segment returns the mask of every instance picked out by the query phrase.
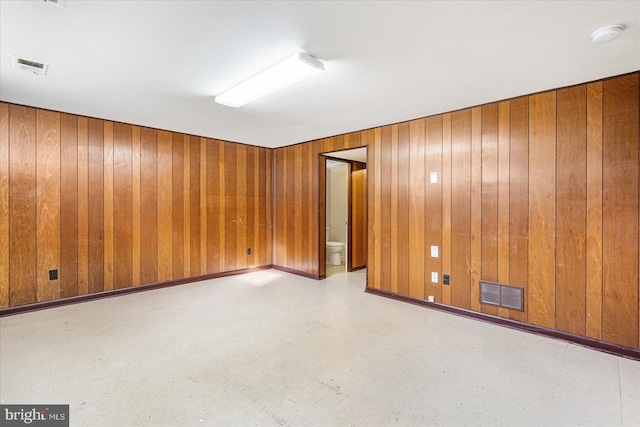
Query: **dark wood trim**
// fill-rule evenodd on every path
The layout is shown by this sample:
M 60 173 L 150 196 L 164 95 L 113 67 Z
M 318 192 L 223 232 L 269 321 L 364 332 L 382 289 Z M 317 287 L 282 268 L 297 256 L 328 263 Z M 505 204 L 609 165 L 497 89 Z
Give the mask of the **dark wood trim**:
M 566 341 L 599 351 L 633 360 L 640 361 L 640 350 L 606 342 L 570 333 L 547 328 L 518 321 L 477 312 L 437 303 L 433 303 L 419 299 L 386 291 L 371 288 L 367 286 L 364 292 L 400 301 L 457 315 L 503 326 L 539 335 Z
M 316 275 L 314 274 L 289 268 L 281 266 L 273 265 L 272 267 L 273 269 L 296 275 L 316 280 L 321 280 L 325 278 L 325 275 L 323 274 Z
M 352 228 L 353 222 L 352 213 L 353 215 L 352 206 L 352 169 L 353 162 L 347 162 L 347 170 L 346 174 L 347 182 L 347 187 L 346 191 L 347 195 L 347 231 L 346 254 L 346 262 L 347 272 L 353 272 L 352 263 L 352 254 L 353 238 Z
M 318 193 L 318 204 L 318 221 L 319 229 L 317 230 L 318 236 L 318 276 L 326 276 L 326 156 L 318 153 L 318 174 L 319 178 Z
M 0 317 L 62 306 L 100 299 L 147 291 L 206 280 L 247 273 L 257 271 L 271 269 L 271 264 L 262 266 L 242 269 L 204 275 L 175 280 L 143 285 L 134 287 L 123 288 L 83 295 L 59 299 L 28 304 L 19 306 L 0 309 Z
M 351 169 L 349 179 L 349 219 L 350 225 L 353 224 L 352 214 L 353 216 L 352 204 L 353 206 L 352 192 L 353 172 L 363 170 L 368 171 L 367 167 L 368 163 L 364 163 L 355 161 L 351 161 Z M 360 270 L 366 268 L 367 256 L 365 256 L 365 264 L 354 267 L 352 258 L 353 256 L 352 246 L 353 238 L 353 227 L 350 227 L 349 232 L 349 252 L 348 257 L 349 263 L 347 272 L 351 272 Z M 365 213 L 364 218 L 366 230 L 368 226 L 368 184 L 365 178 Z M 368 251 L 368 231 L 367 234 L 367 240 L 365 242 L 364 249 L 366 255 Z M 369 146 L 363 146 L 367 148 L 367 162 L 368 162 Z

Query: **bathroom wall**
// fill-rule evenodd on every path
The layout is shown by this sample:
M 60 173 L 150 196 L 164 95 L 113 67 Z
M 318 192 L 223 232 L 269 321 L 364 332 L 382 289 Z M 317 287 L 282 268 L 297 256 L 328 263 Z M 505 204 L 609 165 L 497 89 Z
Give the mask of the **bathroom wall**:
M 346 189 L 347 185 L 346 180 L 346 163 L 342 166 L 334 167 L 327 169 L 327 227 L 330 227 L 330 234 L 328 240 L 338 242 L 346 242 L 346 223 L 347 218 Z M 341 258 L 345 260 L 345 249 L 341 253 Z

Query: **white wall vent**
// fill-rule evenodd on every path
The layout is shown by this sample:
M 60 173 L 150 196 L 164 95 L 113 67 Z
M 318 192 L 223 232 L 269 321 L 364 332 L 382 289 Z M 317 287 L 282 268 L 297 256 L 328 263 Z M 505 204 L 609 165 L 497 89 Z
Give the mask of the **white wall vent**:
M 16 68 L 32 72 L 37 75 L 45 75 L 47 72 L 48 64 L 40 63 L 35 61 L 22 58 L 14 55 L 13 58 L 13 66 Z

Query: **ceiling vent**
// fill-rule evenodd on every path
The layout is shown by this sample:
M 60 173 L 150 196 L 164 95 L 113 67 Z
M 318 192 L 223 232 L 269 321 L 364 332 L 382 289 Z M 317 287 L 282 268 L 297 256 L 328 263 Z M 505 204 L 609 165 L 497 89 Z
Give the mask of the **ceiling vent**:
M 37 75 L 45 75 L 47 72 L 48 64 L 41 63 L 34 61 L 18 57 L 14 55 L 13 58 L 13 66 L 16 68 L 31 72 Z
M 64 8 L 66 5 L 66 0 L 44 0 L 45 3 L 56 5 Z

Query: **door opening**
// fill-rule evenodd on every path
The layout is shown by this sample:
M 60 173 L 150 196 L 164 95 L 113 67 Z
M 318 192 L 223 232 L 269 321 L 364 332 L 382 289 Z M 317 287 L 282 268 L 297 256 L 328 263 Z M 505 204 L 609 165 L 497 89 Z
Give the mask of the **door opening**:
M 321 276 L 326 277 L 336 274 L 349 272 L 366 268 L 367 258 L 367 192 L 366 165 L 367 151 L 366 147 L 356 149 L 320 154 L 320 180 L 321 184 L 320 205 L 320 242 L 322 242 L 320 253 Z

